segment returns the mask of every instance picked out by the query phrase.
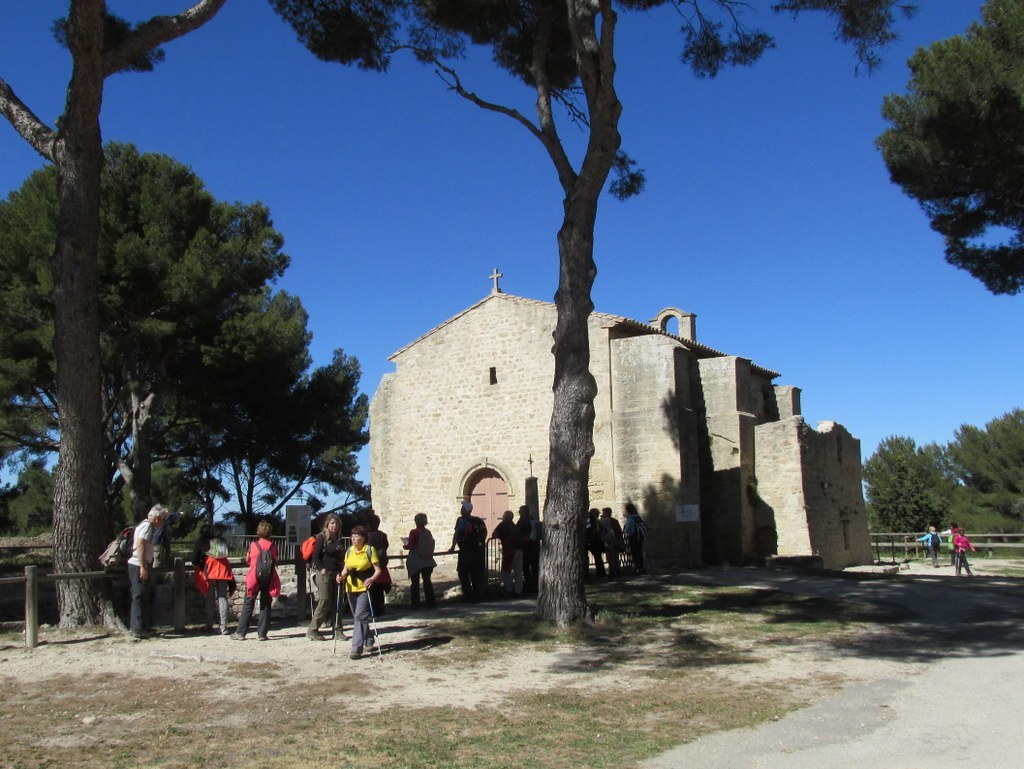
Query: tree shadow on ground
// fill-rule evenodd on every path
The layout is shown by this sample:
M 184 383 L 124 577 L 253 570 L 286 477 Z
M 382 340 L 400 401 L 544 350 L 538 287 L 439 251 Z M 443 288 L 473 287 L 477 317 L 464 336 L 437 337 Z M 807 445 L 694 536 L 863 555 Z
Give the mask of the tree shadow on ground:
M 1003 655 L 1024 649 L 1024 580 L 997 577 L 987 584 L 981 579 L 956 581 L 923 578 L 908 584 L 898 579 L 877 585 L 836 575 L 814 576 L 787 575 L 768 586 L 732 586 L 691 582 L 685 574 L 652 580 L 620 581 L 588 586 L 588 596 L 596 620 L 560 631 L 523 610 L 494 611 L 495 607 L 477 607 L 488 614 L 446 631 L 486 644 L 564 642 L 573 648 L 552 663 L 552 672 L 608 671 L 641 658 L 653 659 L 659 668 L 694 669 L 714 665 L 746 665 L 763 661 L 757 647 L 813 643 L 838 655 L 915 662 L 970 655 Z M 942 612 L 943 601 L 957 601 L 955 616 Z

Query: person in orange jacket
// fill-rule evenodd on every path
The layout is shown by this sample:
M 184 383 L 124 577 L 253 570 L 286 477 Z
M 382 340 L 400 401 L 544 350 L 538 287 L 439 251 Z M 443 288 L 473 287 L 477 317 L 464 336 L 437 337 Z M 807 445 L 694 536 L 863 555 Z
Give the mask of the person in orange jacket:
M 230 617 L 229 596 L 233 594 L 236 586 L 235 579 L 228 558 L 228 548 L 223 538 L 224 528 L 223 524 L 203 525 L 192 556 L 197 589 L 206 596 L 205 617 L 205 627 L 208 632 L 212 629 L 215 604 L 219 614 L 220 634 L 229 635 L 228 624 Z

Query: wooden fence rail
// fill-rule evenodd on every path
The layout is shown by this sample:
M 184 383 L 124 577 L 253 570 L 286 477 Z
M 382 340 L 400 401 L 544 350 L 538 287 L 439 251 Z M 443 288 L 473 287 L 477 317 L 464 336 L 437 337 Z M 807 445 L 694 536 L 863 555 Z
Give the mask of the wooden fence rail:
M 871 541 L 876 554 L 876 560 L 881 562 L 883 549 L 889 549 L 891 561 L 895 563 L 898 550 L 902 552 L 902 558 L 919 557 L 927 553 L 926 543 L 917 540 L 923 533 L 897 532 L 871 533 Z M 974 546 L 987 557 L 992 557 L 997 549 L 1009 552 L 1024 550 L 1024 534 L 988 533 L 977 534 L 971 533 L 969 538 Z M 947 537 L 940 534 L 943 540 L 941 548 L 948 551 L 950 544 Z
M 30 565 L 25 567 L 23 575 L 0 577 L 0 585 L 25 585 L 25 647 L 31 649 L 38 645 L 39 615 L 39 585 L 43 583 L 55 583 L 61 581 L 103 579 L 125 579 L 126 571 L 98 571 L 67 573 L 41 573 L 38 566 Z M 175 557 L 172 566 L 151 567 L 150 573 L 156 575 L 173 573 L 172 612 L 174 630 L 178 632 L 185 631 L 187 587 L 195 573 L 194 567 L 182 557 Z M 295 567 L 297 620 L 300 624 L 306 619 L 307 601 L 307 567 L 294 543 L 289 549 L 293 555 L 290 559 L 281 558 L 282 563 L 291 562 Z M 488 542 L 487 554 L 488 580 L 493 580 L 497 575 L 500 559 L 500 547 L 494 540 Z M 407 554 L 400 551 L 389 555 L 389 570 L 402 569 Z M 245 558 L 229 559 L 232 569 L 247 570 L 248 565 Z M 435 557 L 452 556 L 452 551 L 436 551 Z

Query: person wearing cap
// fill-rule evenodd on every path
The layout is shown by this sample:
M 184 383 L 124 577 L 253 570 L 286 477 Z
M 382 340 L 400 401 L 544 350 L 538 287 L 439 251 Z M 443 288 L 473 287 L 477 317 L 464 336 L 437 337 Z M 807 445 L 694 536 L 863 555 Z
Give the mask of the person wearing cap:
M 155 535 L 165 523 L 169 514 L 168 508 L 156 503 L 150 510 L 146 519 L 135 525 L 133 541 L 133 551 L 128 563 L 128 571 L 131 590 L 130 631 L 133 639 L 140 640 L 148 636 L 150 631 L 151 597 L 151 570 L 154 558 L 154 543 Z

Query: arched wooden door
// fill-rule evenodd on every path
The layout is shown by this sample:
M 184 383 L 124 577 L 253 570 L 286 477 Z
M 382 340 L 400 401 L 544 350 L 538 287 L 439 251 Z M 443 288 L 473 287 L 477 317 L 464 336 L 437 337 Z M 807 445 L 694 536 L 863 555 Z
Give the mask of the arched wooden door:
M 473 504 L 473 514 L 481 518 L 487 523 L 488 536 L 500 521 L 503 513 L 508 509 L 509 492 L 507 483 L 495 470 L 488 468 L 479 471 L 471 476 L 467 484 L 467 495 Z

